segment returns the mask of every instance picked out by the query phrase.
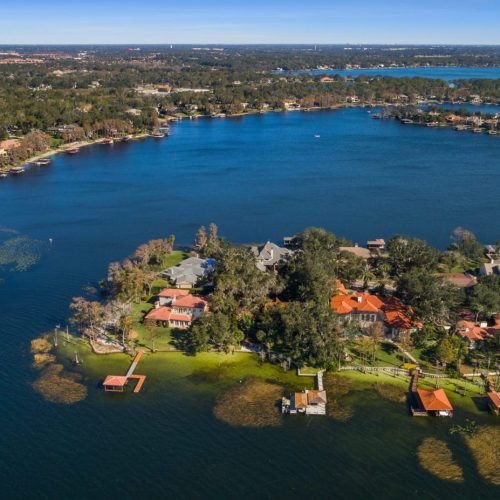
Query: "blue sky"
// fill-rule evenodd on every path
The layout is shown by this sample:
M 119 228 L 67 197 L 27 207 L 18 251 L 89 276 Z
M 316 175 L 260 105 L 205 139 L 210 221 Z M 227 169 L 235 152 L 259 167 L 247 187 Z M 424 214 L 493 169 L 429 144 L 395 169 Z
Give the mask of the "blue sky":
M 199 43 L 419 43 L 500 44 L 500 0 L 249 0 L 245 1 L 235 0 L 85 0 L 0 0 L 0 44 L 45 43 Z

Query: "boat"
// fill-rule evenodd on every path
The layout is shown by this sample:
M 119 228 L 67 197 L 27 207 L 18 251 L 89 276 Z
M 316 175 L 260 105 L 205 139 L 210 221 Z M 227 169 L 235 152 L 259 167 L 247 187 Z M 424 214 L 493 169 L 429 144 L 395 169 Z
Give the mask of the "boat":
M 429 122 L 428 124 L 427 122 L 427 127 L 430 127 L 431 128 L 439 126 L 439 123 L 437 122 Z
M 161 132 L 156 132 L 152 134 L 152 137 L 157 138 L 164 138 L 165 136 L 165 134 Z
M 113 144 L 114 142 L 115 141 L 111 138 L 106 138 L 101 141 L 102 144 Z
M 5 178 L 9 175 L 7 173 L 3 172 L 0 173 L 0 178 Z
M 402 124 L 412 124 L 415 122 L 411 119 L 404 118 L 400 120 Z
M 318 134 L 317 134 L 313 137 L 318 138 L 322 137 Z
M 489 133 L 487 134 L 492 135 L 498 135 L 498 132 L 494 130 L 491 130 L 487 132 Z
M 78 154 L 79 152 L 79 148 L 72 148 L 67 150 L 66 149 L 66 153 L 72 155 Z
M 120 140 L 123 142 L 128 142 L 132 141 L 133 137 L 130 135 L 128 135 L 124 137 Z
M 19 175 L 24 173 L 24 167 L 15 167 L 10 170 L 13 175 Z
M 381 119 L 382 117 L 383 116 L 379 113 L 375 113 L 371 114 L 371 117 L 374 119 Z
M 51 164 L 52 160 L 49 158 L 41 158 L 32 162 L 33 165 L 40 166 L 47 166 Z
M 474 128 L 472 129 L 473 133 L 474 133 L 478 134 L 483 132 L 483 129 L 479 128 Z

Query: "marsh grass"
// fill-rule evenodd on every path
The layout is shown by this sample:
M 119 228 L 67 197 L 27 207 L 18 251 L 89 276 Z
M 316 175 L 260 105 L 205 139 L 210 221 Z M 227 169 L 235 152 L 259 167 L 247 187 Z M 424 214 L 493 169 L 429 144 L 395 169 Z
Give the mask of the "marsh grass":
M 482 426 L 474 436 L 464 438 L 476 462 L 478 470 L 482 477 L 489 482 L 500 487 L 500 426 Z
M 281 423 L 282 418 L 277 405 L 283 394 L 283 387 L 277 384 L 268 382 L 261 379 L 252 378 L 227 390 L 219 399 L 216 404 L 213 411 L 216 418 L 232 426 L 257 428 L 279 426 Z
M 353 408 L 343 403 L 341 403 L 337 400 L 329 400 L 326 406 L 327 412 L 327 416 L 333 419 L 341 422 L 345 422 L 349 420 L 353 417 L 354 413 Z
M 417 450 L 417 454 L 420 465 L 431 474 L 443 480 L 454 482 L 463 482 L 463 472 L 460 466 L 456 463 L 450 450 L 446 442 L 433 438 L 426 438 L 420 445 Z
M 406 393 L 404 389 L 400 386 L 377 382 L 373 386 L 380 396 L 381 396 L 385 399 L 396 402 L 404 402 L 406 399 Z
M 34 389 L 38 392 L 48 401 L 61 404 L 74 404 L 86 398 L 87 394 L 87 388 L 79 382 L 82 377 L 78 374 L 64 371 L 63 365 L 51 363 L 42 372 L 37 380 L 33 384 Z

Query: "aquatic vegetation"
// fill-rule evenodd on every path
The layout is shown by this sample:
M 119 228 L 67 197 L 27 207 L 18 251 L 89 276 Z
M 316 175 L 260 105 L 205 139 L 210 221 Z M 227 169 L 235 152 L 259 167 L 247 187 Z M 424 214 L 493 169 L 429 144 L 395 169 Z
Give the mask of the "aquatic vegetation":
M 500 448 L 498 445 L 500 442 L 500 426 L 484 426 L 479 428 L 478 432 L 475 435 L 464 438 L 468 446 L 476 461 L 478 470 L 483 478 L 492 484 L 500 486 Z
M 59 364 L 49 364 L 42 372 L 39 378 L 33 384 L 34 389 L 38 392 L 48 401 L 61 404 L 74 404 L 86 398 L 88 392 L 86 386 L 80 383 L 81 375 L 65 371 L 63 365 Z
M 31 341 L 31 351 L 33 354 L 42 353 L 47 353 L 51 351 L 54 347 L 52 343 L 48 339 L 48 335 L 43 335 Z
M 446 442 L 433 438 L 426 438 L 420 445 L 417 450 L 417 454 L 420 465 L 434 476 L 447 481 L 458 482 L 463 482 L 463 472 L 460 466 L 454 461 L 452 453 Z
M 9 270 L 16 271 L 26 271 L 40 260 L 44 245 L 41 241 L 32 239 L 24 236 L 17 237 L 6 240 L 0 247 L 0 266 L 6 266 Z
M 328 416 L 338 421 L 344 422 L 350 419 L 354 414 L 354 410 L 338 399 L 346 395 L 350 392 L 352 385 L 352 380 L 346 377 L 331 374 L 324 376 L 324 387 L 327 393 L 328 399 L 328 404 L 326 405 L 327 415 Z
M 388 400 L 396 402 L 404 402 L 406 399 L 406 394 L 403 388 L 399 386 L 386 383 L 377 383 L 373 385 L 375 389 L 379 395 Z
M 327 411 L 327 415 L 335 420 L 342 422 L 348 421 L 353 417 L 354 413 L 353 408 L 342 403 L 337 400 L 330 400 L 326 406 Z
M 328 374 L 323 379 L 324 383 L 324 387 L 327 393 L 330 398 L 339 397 L 347 394 L 350 392 L 352 385 L 352 379 L 333 374 Z
M 261 379 L 249 379 L 231 388 L 217 401 L 213 411 L 216 418 L 230 425 L 235 426 L 261 428 L 259 427 L 279 426 L 282 418 L 280 413 L 277 407 L 277 403 L 283 395 L 283 387 L 279 385 L 265 381 Z
M 49 364 L 55 363 L 56 359 L 55 355 L 44 353 L 36 353 L 32 356 L 34 360 L 32 365 L 34 369 L 39 369 L 44 367 Z
M 467 436 L 472 437 L 478 433 L 479 429 L 477 422 L 466 419 L 466 422 L 464 426 L 458 424 L 453 426 L 449 429 L 449 433 L 453 435 L 454 434 L 462 434 Z

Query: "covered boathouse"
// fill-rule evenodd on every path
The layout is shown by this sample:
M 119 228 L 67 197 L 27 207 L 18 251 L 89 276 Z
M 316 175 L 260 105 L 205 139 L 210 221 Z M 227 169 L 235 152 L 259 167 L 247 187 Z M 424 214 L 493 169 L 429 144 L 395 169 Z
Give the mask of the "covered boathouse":
M 430 390 L 417 388 L 416 392 L 418 401 L 420 407 L 417 411 L 423 411 L 428 415 L 441 416 L 445 416 L 449 417 L 453 416 L 453 408 L 443 389 L 438 389 Z
M 104 390 L 107 392 L 124 392 L 124 387 L 128 381 L 128 377 L 124 376 L 108 375 L 103 383 Z
M 489 407 L 494 414 L 499 415 L 500 415 L 500 392 L 494 391 L 492 391 L 488 393 L 488 403 Z

